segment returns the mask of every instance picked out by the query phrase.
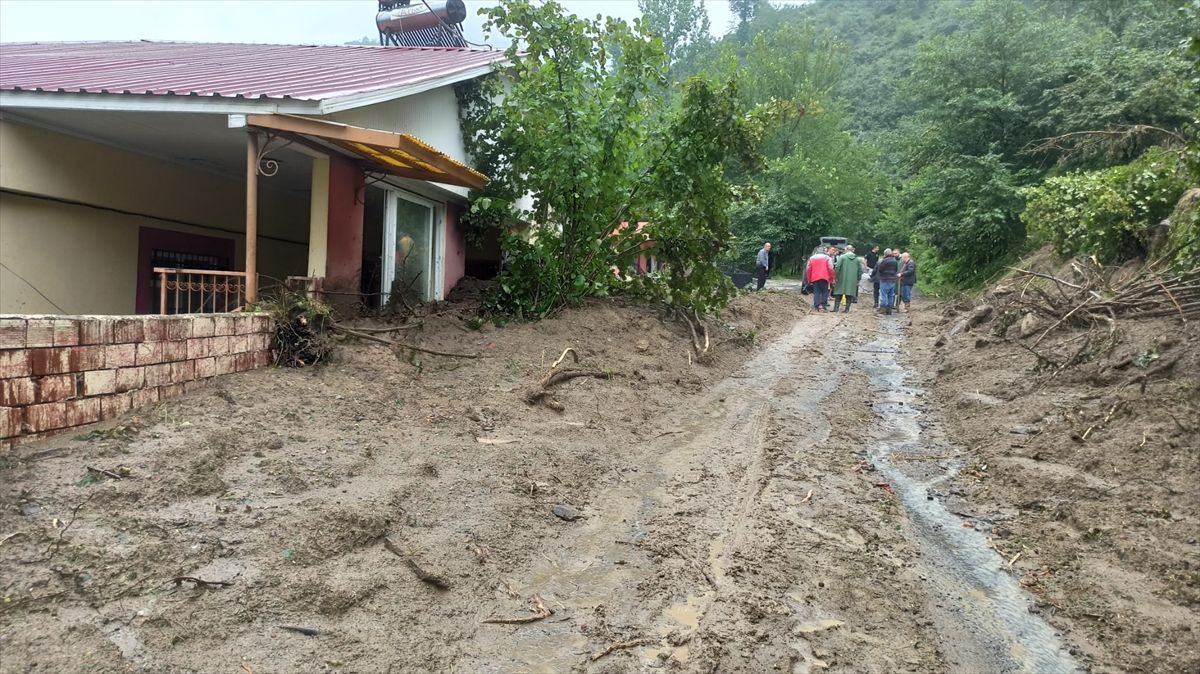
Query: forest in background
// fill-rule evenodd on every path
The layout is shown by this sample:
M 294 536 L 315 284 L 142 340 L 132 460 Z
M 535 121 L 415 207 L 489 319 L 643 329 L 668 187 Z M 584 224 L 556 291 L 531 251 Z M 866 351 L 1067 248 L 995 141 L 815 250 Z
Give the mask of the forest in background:
M 483 302 L 487 314 L 541 318 L 589 297 L 623 293 L 665 305 L 694 328 L 734 296 L 726 271 L 751 268 L 754 252 L 765 240 L 774 243 L 775 274 L 797 274 L 821 235 L 843 235 L 856 242 L 908 249 L 921 264 L 920 282 L 929 291 L 977 287 L 1031 248 L 1051 244 L 1061 255 L 1091 255 L 1106 264 L 1149 255 L 1192 269 L 1200 257 L 1200 217 L 1194 208 L 1159 228 L 1188 188 L 1199 183 L 1200 0 L 816 0 L 808 4 L 775 6 L 761 0 L 732 0 L 739 23 L 721 39 L 712 39 L 701 0 L 638 0 L 644 16 L 634 21 L 573 15 L 555 1 L 505 0 L 482 12 L 488 34 L 506 39 L 510 61 L 494 77 L 458 86 L 465 146 L 492 182 L 477 192 L 461 222 L 469 239 L 498 228 L 507 263 Z M 648 274 L 629 272 L 650 240 L 661 267 Z
M 1154 242 L 1154 225 L 1166 217 L 1188 185 L 1196 185 L 1195 141 L 1200 102 L 1192 32 L 1200 25 L 1200 1 L 1163 0 L 817 0 L 808 5 L 775 7 L 765 2 L 735 0 L 740 26 L 719 41 L 694 40 L 678 52 L 671 74 L 675 80 L 737 66 L 747 106 L 785 100 L 804 111 L 778 127 L 763 145 L 763 170 L 736 177 L 747 185 L 731 213 L 736 242 L 729 252 L 730 264 L 745 263 L 764 239 L 775 242 L 784 272 L 795 272 L 822 234 L 846 235 L 856 241 L 909 248 L 923 263 L 923 279 L 928 288 L 977 286 L 1030 247 L 1050 242 L 1063 254 L 1094 254 L 1109 263 L 1146 254 Z M 642 0 L 651 33 L 672 33 L 661 17 L 684 13 L 693 0 Z M 1196 260 L 1198 228 L 1194 214 L 1174 227 L 1170 242 L 1176 258 Z

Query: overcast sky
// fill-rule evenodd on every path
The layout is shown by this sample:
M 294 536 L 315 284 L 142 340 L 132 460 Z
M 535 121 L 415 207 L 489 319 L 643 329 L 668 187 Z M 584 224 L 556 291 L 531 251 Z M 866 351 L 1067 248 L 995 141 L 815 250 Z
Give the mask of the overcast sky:
M 0 0 L 0 41 L 169 40 L 204 42 L 247 42 L 301 44 L 340 44 L 367 36 L 378 37 L 373 20 L 378 6 L 376 0 L 71 0 Z M 636 0 L 559 0 L 572 11 L 582 15 L 606 14 L 631 19 L 639 14 Z M 714 35 L 723 34 L 730 26 L 732 15 L 727 1 L 705 0 Z M 479 41 L 483 38 L 478 9 L 494 4 L 494 0 L 467 0 L 468 18 L 464 25 L 468 40 Z

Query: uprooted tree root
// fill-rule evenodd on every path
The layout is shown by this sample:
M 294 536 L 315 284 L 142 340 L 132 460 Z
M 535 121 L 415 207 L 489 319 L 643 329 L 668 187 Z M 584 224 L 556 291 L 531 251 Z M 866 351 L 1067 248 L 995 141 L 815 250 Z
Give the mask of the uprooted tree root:
M 328 360 L 333 353 L 335 344 L 330 334 L 333 323 L 332 310 L 324 302 L 301 293 L 285 291 L 263 303 L 261 308 L 271 315 L 275 323 L 275 341 L 274 358 L 277 365 L 289 367 L 302 367 L 309 366 Z
M 693 311 L 690 317 L 686 311 L 676 308 L 673 313 L 689 328 L 694 356 L 696 360 L 702 362 L 711 358 L 711 343 L 708 328 L 706 322 L 698 313 Z
M 581 377 L 592 377 L 602 379 L 612 379 L 613 373 L 594 369 L 574 368 L 558 369 L 568 355 L 572 356 L 574 363 L 579 364 L 579 357 L 573 348 L 566 348 L 547 373 L 539 382 L 539 386 L 527 392 L 524 399 L 526 403 L 532 405 L 541 404 L 558 412 L 565 412 L 565 406 L 551 396 L 551 388 L 559 384 Z

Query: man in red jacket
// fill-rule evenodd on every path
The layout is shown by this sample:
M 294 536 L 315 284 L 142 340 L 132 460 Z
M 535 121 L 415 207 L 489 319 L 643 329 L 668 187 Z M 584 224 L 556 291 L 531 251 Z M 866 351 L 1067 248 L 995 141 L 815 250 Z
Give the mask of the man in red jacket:
M 810 285 L 812 289 L 814 308 L 818 311 L 827 311 L 827 306 L 830 287 L 836 278 L 832 260 L 825 252 L 821 251 L 809 258 L 805 272 L 805 279 Z

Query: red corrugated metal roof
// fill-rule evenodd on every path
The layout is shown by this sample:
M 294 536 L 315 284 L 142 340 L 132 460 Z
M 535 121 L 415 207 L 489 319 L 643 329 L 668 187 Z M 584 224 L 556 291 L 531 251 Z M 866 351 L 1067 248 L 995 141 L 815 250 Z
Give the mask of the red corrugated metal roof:
M 459 49 L 351 46 L 320 46 L 154 42 L 85 42 L 77 43 L 12 43 L 0 45 L 0 90 L 88 93 L 176 95 L 308 100 L 319 100 L 410 85 L 444 78 L 504 59 L 504 52 Z

